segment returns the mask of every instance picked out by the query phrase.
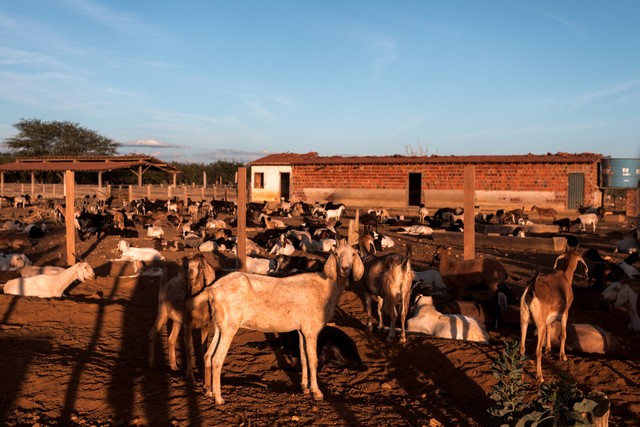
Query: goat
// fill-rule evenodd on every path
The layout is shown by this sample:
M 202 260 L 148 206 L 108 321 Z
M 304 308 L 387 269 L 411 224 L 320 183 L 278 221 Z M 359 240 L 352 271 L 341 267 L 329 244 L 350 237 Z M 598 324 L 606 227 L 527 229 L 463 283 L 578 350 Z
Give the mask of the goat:
M 431 227 L 424 225 L 414 225 L 407 227 L 401 227 L 396 230 L 397 233 L 418 236 L 430 236 L 433 234 L 433 230 Z
M 640 277 L 640 272 L 635 268 L 633 266 L 634 263 L 640 261 L 640 255 L 636 252 L 628 256 L 623 260 L 618 263 L 618 264 L 624 271 L 626 275 L 630 278 L 634 279 Z
M 395 242 L 394 241 L 391 237 L 387 236 L 375 232 L 371 232 L 373 238 L 374 238 L 373 242 L 376 249 L 377 250 L 382 250 L 388 248 L 394 247 L 395 246 Z
M 32 262 L 23 254 L 14 253 L 12 254 L 3 254 L 0 257 L 0 271 L 14 271 L 23 268 L 23 267 L 32 265 Z
M 360 356 L 355 342 L 343 331 L 336 327 L 327 325 L 319 332 L 317 344 L 318 371 L 321 371 L 325 366 L 333 368 L 345 368 L 358 371 L 363 370 L 365 367 Z M 278 334 L 278 340 L 281 344 L 283 352 L 287 355 L 297 364 L 300 362 L 300 350 L 299 335 L 297 331 Z
M 392 342 L 395 338 L 396 321 L 399 313 L 401 328 L 399 343 L 406 343 L 405 324 L 409 303 L 413 273 L 411 269 L 410 258 L 411 248 L 408 244 L 405 256 L 395 253 L 391 253 L 381 257 L 367 256 L 363 261 L 365 267 L 364 278 L 365 303 L 367 318 L 367 330 L 372 331 L 372 323 L 371 304 L 373 297 L 377 297 L 378 305 L 377 309 L 379 325 L 378 332 L 383 330 L 383 319 L 382 315 L 383 309 L 390 317 L 390 328 L 387 341 Z
M 446 285 L 443 279 L 438 270 L 434 269 L 430 269 L 422 271 L 414 271 L 414 275 L 413 280 L 418 289 L 430 288 L 434 290 L 446 290 Z
M 504 282 L 508 276 L 506 269 L 499 261 L 488 258 L 477 258 L 472 260 L 452 261 L 449 260 L 449 249 L 443 246 L 438 246 L 435 251 L 433 261 L 439 261 L 438 270 L 448 288 L 452 290 L 456 299 L 462 299 L 467 288 L 478 285 L 482 285 L 491 291 L 492 294 L 496 294 L 500 283 Z
M 330 238 L 323 239 L 319 241 L 314 239 L 308 239 L 305 235 L 301 240 L 301 247 L 304 252 L 329 252 L 334 249 L 338 243 L 336 239 Z
M 566 337 L 566 328 L 569 310 L 573 300 L 572 284 L 574 272 L 579 262 L 583 263 L 588 272 L 588 267 L 581 256 L 573 251 L 568 251 L 558 257 L 555 262 L 563 258 L 567 259 L 565 270 L 555 270 L 548 274 L 534 276 L 532 284 L 526 287 L 520 301 L 520 321 L 521 333 L 520 354 L 525 355 L 525 343 L 528 325 L 532 316 L 538 332 L 536 351 L 536 377 L 540 382 L 544 381 L 541 365 L 543 340 L 547 339 L 547 351 L 551 350 L 550 339 L 551 334 L 547 332 L 548 325 L 560 318 L 561 323 L 560 344 L 560 359 L 566 361 L 565 347 Z
M 429 215 L 429 210 L 422 204 L 421 204 L 418 210 L 418 215 L 420 224 L 425 222 L 425 218 Z
M 146 248 L 131 247 L 129 242 L 125 240 L 119 240 L 118 245 L 118 249 L 122 252 L 121 256 L 119 260 L 124 261 L 164 261 L 165 257 L 161 253 L 155 249 L 151 248 Z
M 169 361 L 172 370 L 177 370 L 176 355 L 176 344 L 180 329 L 184 324 L 186 374 L 189 379 L 193 379 L 193 371 L 191 367 L 191 335 L 193 328 L 201 328 L 201 341 L 204 345 L 208 333 L 208 329 L 211 319 L 208 303 L 209 295 L 201 291 L 215 281 L 215 271 L 202 254 L 195 254 L 192 258 L 186 259 L 178 275 L 166 281 L 166 270 L 158 295 L 158 312 L 153 326 L 148 333 L 148 362 L 150 367 L 155 367 L 155 341 L 159 333 L 170 317 L 172 321 L 172 329 L 167 341 Z
M 291 255 L 295 252 L 295 248 L 290 239 L 286 238 L 285 234 L 281 234 L 278 239 L 278 240 L 268 253 L 271 255 Z
M 326 261 L 323 272 L 309 273 L 281 278 L 254 275 L 236 272 L 221 278 L 213 287 L 210 293 L 210 302 L 214 313 L 215 331 L 214 336 L 205 356 L 205 387 L 208 396 L 214 396 L 215 404 L 223 404 L 224 400 L 221 395 L 220 378 L 224 360 L 233 339 L 239 328 L 248 328 L 264 332 L 286 332 L 297 330 L 300 336 L 300 348 L 302 371 L 301 386 L 305 394 L 311 393 L 316 400 L 324 399 L 317 383 L 317 341 L 319 333 L 332 316 L 340 296 L 348 284 L 350 275 L 354 281 L 360 280 L 365 269 L 356 250 L 348 245 L 339 245 Z
M 341 205 L 335 209 L 326 209 L 325 212 L 325 218 L 328 222 L 328 220 L 333 219 L 340 220 L 340 218 L 344 210 L 346 209 L 344 205 Z
M 275 261 L 271 259 L 265 258 L 259 258 L 250 256 L 246 256 L 246 262 L 245 269 L 247 273 L 261 275 L 266 275 L 275 268 Z
M 599 219 L 597 215 L 593 213 L 586 213 L 588 214 L 579 215 L 575 220 L 571 221 L 571 225 L 579 224 L 579 230 L 586 232 L 586 226 L 591 224 L 592 228 L 592 232 L 595 233 L 597 224 Z
M 147 237 L 154 238 L 158 238 L 162 239 L 164 235 L 164 231 L 162 227 L 157 225 L 153 225 L 147 228 Z
M 5 294 L 24 296 L 35 296 L 43 298 L 62 297 L 64 290 L 70 286 L 74 281 L 79 280 L 83 282 L 88 279 L 95 279 L 95 273 L 88 263 L 81 261 L 59 273 L 55 274 L 43 274 L 25 278 L 24 277 L 10 280 L 4 285 L 3 290 Z
M 586 324 L 579 324 L 567 323 L 565 350 L 571 353 L 577 353 L 598 354 L 613 357 L 624 356 L 624 350 L 614 336 L 596 325 Z M 553 322 L 548 328 L 548 332 L 551 336 L 551 345 L 557 348 L 560 344 L 561 327 L 559 322 Z
M 303 256 L 299 256 L 277 255 L 275 261 L 276 265 L 274 271 L 275 274 L 280 275 L 290 275 L 305 272 L 314 272 L 322 270 L 323 266 L 320 260 L 316 258 L 310 258 Z
M 556 225 L 559 227 L 559 232 L 561 233 L 564 231 L 568 233 L 570 230 L 571 224 L 571 220 L 568 218 L 561 218 L 563 219 L 554 220 L 551 224 Z
M 378 222 L 382 223 L 386 221 L 386 220 L 390 218 L 390 216 L 387 210 L 383 208 L 373 208 L 368 210 L 367 214 L 371 214 L 371 213 L 375 214 Z
M 359 221 L 364 227 L 364 233 L 367 233 L 378 230 L 379 222 L 378 216 L 374 212 L 370 212 L 360 216 Z
M 604 302 L 611 305 L 613 303 L 616 308 L 625 307 L 630 319 L 628 326 L 629 329 L 635 332 L 640 332 L 640 322 L 638 302 L 638 294 L 632 290 L 628 284 L 623 284 L 620 282 L 616 282 L 611 285 L 602 293 L 601 297 Z
M 536 211 L 538 215 L 539 218 L 546 217 L 552 218 L 555 222 L 557 216 L 557 212 L 555 209 L 547 207 L 538 207 L 534 205 L 533 207 L 532 205 L 531 211 Z
M 444 338 L 487 343 L 490 341 L 487 333 L 474 318 L 468 316 L 453 314 L 443 314 L 437 311 L 434 305 L 432 297 L 418 294 L 412 308 L 412 315 L 407 321 L 407 331 L 423 333 L 437 337 Z

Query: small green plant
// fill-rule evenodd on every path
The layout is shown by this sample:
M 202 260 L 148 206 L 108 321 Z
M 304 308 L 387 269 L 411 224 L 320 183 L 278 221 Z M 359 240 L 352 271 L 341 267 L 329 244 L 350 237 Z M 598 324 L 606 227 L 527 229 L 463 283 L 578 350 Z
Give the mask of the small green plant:
M 577 385 L 568 381 L 563 376 L 560 380 L 550 383 L 545 383 L 540 386 L 537 396 L 528 402 L 527 397 L 530 393 L 532 387 L 529 383 L 523 380 L 523 367 L 527 358 L 519 353 L 519 342 L 503 340 L 504 349 L 492 363 L 491 370 L 498 382 L 492 387 L 489 397 L 496 403 L 487 411 L 494 417 L 497 424 L 503 426 L 530 427 L 585 426 L 591 426 L 590 422 L 582 415 L 587 414 L 592 417 L 598 403 L 590 399 L 584 398 Z
M 582 416 L 584 413 L 592 414 L 598 403 L 592 400 L 584 398 L 582 392 L 577 388 L 576 384 L 568 382 L 564 376 L 561 379 L 549 384 L 542 384 L 537 397 L 532 403 L 533 410 L 518 421 L 515 427 L 554 426 L 590 426 L 591 424 L 588 420 Z
M 504 349 L 491 365 L 491 369 L 493 376 L 497 379 L 497 383 L 491 388 L 490 397 L 495 403 L 488 411 L 493 415 L 498 423 L 504 425 L 511 425 L 522 416 L 529 406 L 525 399 L 529 389 L 529 385 L 523 381 L 523 370 L 524 364 L 527 358 L 519 353 L 519 342 L 503 340 L 504 345 Z

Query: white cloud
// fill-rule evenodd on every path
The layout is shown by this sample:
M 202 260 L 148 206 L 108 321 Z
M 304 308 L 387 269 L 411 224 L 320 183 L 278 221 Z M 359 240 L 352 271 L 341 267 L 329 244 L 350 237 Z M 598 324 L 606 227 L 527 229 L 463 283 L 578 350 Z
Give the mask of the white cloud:
M 139 140 L 134 142 L 124 143 L 121 144 L 122 147 L 140 147 L 161 148 L 172 148 L 181 147 L 180 145 L 167 143 L 155 140 L 150 139 L 148 140 Z

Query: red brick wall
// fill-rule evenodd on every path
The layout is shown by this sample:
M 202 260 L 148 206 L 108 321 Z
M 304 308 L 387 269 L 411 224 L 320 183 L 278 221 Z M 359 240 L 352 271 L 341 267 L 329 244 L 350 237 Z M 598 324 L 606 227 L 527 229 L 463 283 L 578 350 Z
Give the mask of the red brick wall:
M 293 167 L 291 179 L 292 197 L 297 200 L 305 200 L 304 189 L 325 188 L 373 190 L 382 189 L 394 189 L 406 191 L 408 187 L 408 173 L 413 172 L 422 173 L 422 187 L 423 191 L 434 190 L 463 190 L 464 164 L 454 164 L 374 164 L 352 165 L 297 165 Z M 600 200 L 594 200 L 594 194 L 597 190 L 597 164 L 519 163 L 497 163 L 495 164 L 476 164 L 476 191 L 524 191 L 533 192 L 538 191 L 556 194 L 553 203 L 566 206 L 568 194 L 568 173 L 580 172 L 585 174 L 585 188 L 584 201 L 586 205 L 597 204 Z
M 640 189 L 631 189 L 627 191 L 626 198 L 627 205 L 626 206 L 626 215 L 629 217 L 633 217 L 635 218 L 640 217 Z

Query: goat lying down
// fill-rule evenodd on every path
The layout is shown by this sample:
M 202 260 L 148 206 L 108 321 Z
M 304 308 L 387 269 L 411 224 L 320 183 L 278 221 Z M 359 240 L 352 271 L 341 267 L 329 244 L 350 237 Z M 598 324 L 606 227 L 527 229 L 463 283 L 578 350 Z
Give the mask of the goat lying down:
M 356 281 L 363 277 L 364 267 L 356 250 L 348 245 L 339 245 L 326 261 L 323 272 L 303 274 L 281 278 L 277 278 L 236 272 L 219 279 L 211 288 L 209 301 L 214 314 L 215 330 L 214 336 L 205 356 L 205 372 L 204 381 L 207 395 L 214 397 L 216 404 L 224 404 L 221 394 L 220 382 L 223 363 L 233 339 L 239 328 L 246 328 L 264 332 L 287 332 L 297 330 L 300 336 L 300 348 L 302 372 L 301 379 L 302 390 L 306 394 L 311 393 L 316 400 L 324 399 L 317 383 L 317 342 L 319 333 L 331 318 L 339 298 L 352 277 Z
M 62 297 L 64 290 L 77 280 L 83 282 L 87 279 L 95 279 L 95 273 L 89 264 L 85 262 L 79 262 L 57 274 L 44 274 L 28 277 L 24 277 L 10 280 L 4 285 L 3 290 L 5 294 L 24 296 L 35 296 L 43 298 Z
M 407 321 L 407 331 L 422 333 L 442 338 L 489 343 L 489 338 L 487 332 L 482 328 L 476 319 L 468 316 L 453 314 L 443 314 L 437 311 L 434 305 L 432 297 L 418 294 L 413 305 L 412 316 Z
M 360 356 L 355 342 L 343 331 L 336 327 L 327 325 L 323 328 L 318 336 L 317 349 L 319 371 L 326 367 L 341 369 L 346 368 L 350 370 L 363 370 L 365 367 Z M 281 343 L 283 352 L 297 365 L 300 361 L 300 351 L 299 334 L 295 331 L 279 334 L 278 341 Z
M 635 332 L 640 332 L 640 322 L 638 302 L 638 294 L 632 290 L 628 284 L 623 284 L 619 282 L 616 282 L 611 285 L 602 293 L 601 298 L 605 303 L 612 304 L 617 308 L 624 307 L 629 315 L 630 321 L 628 328 Z
M 566 341 L 565 348 L 567 352 L 572 353 L 598 354 L 611 357 L 617 357 L 624 356 L 624 350 L 615 337 L 598 326 L 589 324 L 578 324 L 568 323 L 566 331 Z M 551 338 L 551 346 L 557 348 L 560 344 L 560 340 L 561 326 L 559 322 L 555 322 L 548 326 L 548 332 Z

